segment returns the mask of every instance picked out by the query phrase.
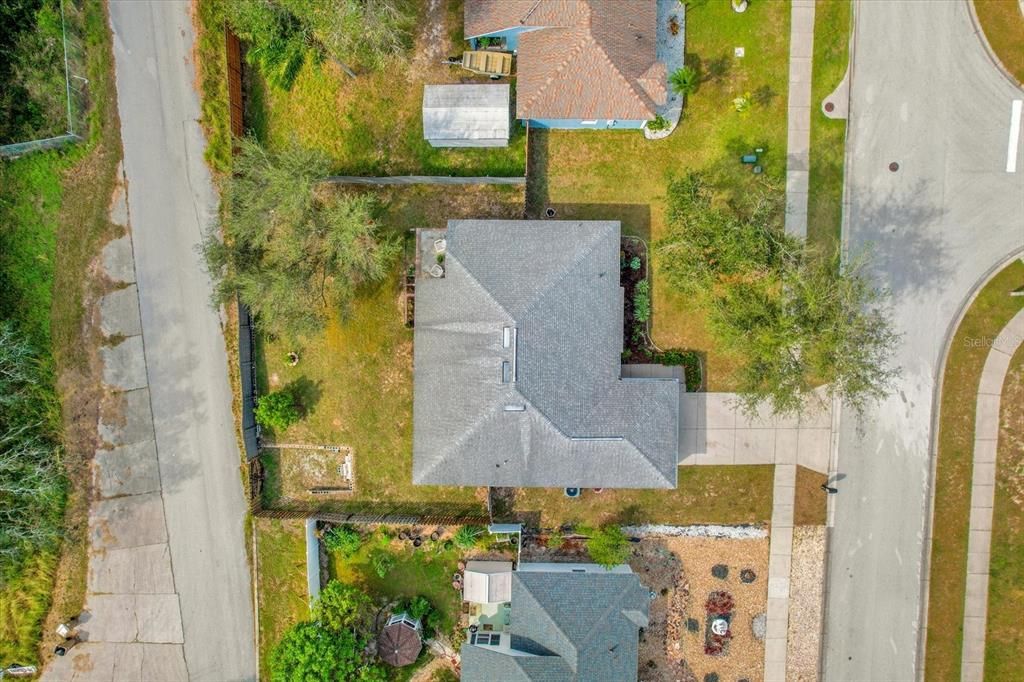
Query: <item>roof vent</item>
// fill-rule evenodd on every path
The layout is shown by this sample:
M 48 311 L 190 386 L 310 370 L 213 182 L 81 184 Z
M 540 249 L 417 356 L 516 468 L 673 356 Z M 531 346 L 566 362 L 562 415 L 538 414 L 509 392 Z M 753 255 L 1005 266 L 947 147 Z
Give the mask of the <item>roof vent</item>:
M 512 374 L 511 371 L 511 364 L 507 361 L 502 361 L 502 383 L 510 383 Z
M 522 404 L 511 404 L 503 406 L 503 410 L 507 412 L 525 412 L 526 406 Z

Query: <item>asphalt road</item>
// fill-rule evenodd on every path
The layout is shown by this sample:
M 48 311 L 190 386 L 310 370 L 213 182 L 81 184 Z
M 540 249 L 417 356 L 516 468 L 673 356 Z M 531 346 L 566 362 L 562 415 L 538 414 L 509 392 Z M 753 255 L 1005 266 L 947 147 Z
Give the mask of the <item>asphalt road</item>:
M 217 201 L 203 157 L 204 141 L 198 122 L 200 112 L 190 51 L 194 40 L 187 2 L 114 1 L 110 4 L 124 160 L 133 233 L 143 333 L 174 582 L 180 595 L 185 658 L 190 680 L 255 680 L 257 667 L 254 637 L 250 572 L 246 557 L 243 522 L 246 510 L 239 473 L 239 452 L 235 437 L 226 355 L 219 317 L 209 304 L 211 287 L 195 248 L 215 212 Z
M 993 67 L 974 32 L 966 2 L 857 2 L 848 155 L 848 242 L 854 252 L 873 246 L 875 258 L 871 271 L 879 284 L 892 288 L 895 325 L 904 335 L 894 358 L 904 371 L 893 396 L 868 412 L 860 426 L 848 411 L 842 414 L 838 452 L 839 494 L 834 497 L 834 531 L 831 539 L 824 652 L 825 680 L 878 681 L 914 680 L 919 670 L 918 647 L 924 543 L 928 514 L 931 432 L 934 394 L 947 328 L 984 273 L 1024 245 L 1024 149 L 1015 174 L 1006 172 L 1012 99 L 1024 97 Z M 887 169 L 891 161 L 900 164 L 897 173 Z

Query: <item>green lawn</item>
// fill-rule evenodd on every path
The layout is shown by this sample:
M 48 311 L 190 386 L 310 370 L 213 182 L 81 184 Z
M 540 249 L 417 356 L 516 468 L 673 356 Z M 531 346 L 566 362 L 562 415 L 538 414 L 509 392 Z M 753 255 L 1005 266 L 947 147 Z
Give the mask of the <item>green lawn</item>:
M 309 609 L 307 599 L 305 538 L 304 524 L 302 520 L 279 520 L 257 519 L 255 523 L 257 542 L 259 616 L 259 648 L 261 680 L 269 680 L 269 655 L 272 648 L 290 626 L 309 617 Z
M 773 466 L 725 466 L 719 467 L 685 466 L 679 468 L 678 485 L 675 490 L 604 490 L 598 494 L 587 488 L 579 498 L 567 498 L 562 490 L 531 488 L 518 490 L 512 515 L 531 526 L 549 529 L 568 523 L 599 526 L 605 523 L 625 524 L 658 523 L 681 525 L 710 523 L 717 524 L 765 523 L 771 518 Z
M 810 160 L 808 208 L 808 241 L 825 253 L 831 252 L 840 240 L 846 121 L 827 118 L 821 109 L 821 103 L 838 85 L 846 72 L 848 61 L 848 45 L 851 26 L 851 0 L 817 0 L 815 11 L 815 26 L 812 82 Z
M 409 543 L 391 539 L 379 531 L 366 537 L 366 542 L 353 556 L 346 558 L 335 552 L 330 554 L 330 574 L 332 578 L 358 586 L 375 598 L 383 596 L 389 600 L 423 596 L 441 613 L 442 619 L 438 629 L 443 633 L 450 633 L 458 622 L 461 603 L 461 593 L 452 587 L 452 575 L 457 572 L 457 564 L 463 552 L 455 547 L 445 548 L 445 542 L 435 543 L 428 540 L 422 547 L 415 549 Z M 371 557 L 380 552 L 390 553 L 397 561 L 383 578 L 377 574 L 371 564 Z
M 927 643 L 925 667 L 927 679 L 937 682 L 959 678 L 961 662 L 963 610 L 964 603 L 976 397 L 981 371 L 989 351 L 989 345 L 978 341 L 994 338 L 1003 327 L 1024 305 L 1024 298 L 1010 297 L 1009 292 L 1024 283 L 1024 263 L 1016 260 L 993 279 L 979 294 L 967 312 L 953 339 L 945 366 L 940 409 L 932 536 Z
M 744 14 L 734 13 L 727 2 L 714 2 L 687 13 L 686 25 L 687 63 L 698 69 L 704 79 L 696 93 L 690 96 L 680 127 L 663 141 L 647 141 L 639 131 L 553 131 L 536 135 L 531 131 L 529 209 L 535 217 L 547 206 L 555 207 L 559 218 L 620 219 L 625 232 L 656 241 L 665 231 L 664 194 L 669 176 L 692 170 L 708 170 L 723 197 L 739 199 L 757 188 L 784 193 L 788 75 L 789 4 L 784 2 L 753 2 Z M 693 302 L 671 291 L 662 277 L 658 256 L 653 257 L 653 336 L 658 346 L 690 348 L 707 352 L 708 391 L 732 390 L 737 359 L 726 355 L 713 345 L 702 312 Z M 762 146 L 764 175 L 756 176 L 739 161 L 739 155 Z M 744 115 L 736 112 L 731 100 L 748 92 L 755 104 Z M 746 47 L 743 59 L 732 56 L 736 46 Z
M 1024 30 L 1024 18 L 1019 8 L 1017 0 L 972 0 L 984 34 L 993 50 L 1003 65 L 1019 83 L 1024 83 Z
M 1000 439 L 998 446 L 996 484 L 993 518 L 985 664 L 986 679 L 1005 680 L 1019 678 L 1024 657 L 1024 620 L 1020 617 L 1024 609 L 1024 345 L 1013 357 L 1003 390 Z

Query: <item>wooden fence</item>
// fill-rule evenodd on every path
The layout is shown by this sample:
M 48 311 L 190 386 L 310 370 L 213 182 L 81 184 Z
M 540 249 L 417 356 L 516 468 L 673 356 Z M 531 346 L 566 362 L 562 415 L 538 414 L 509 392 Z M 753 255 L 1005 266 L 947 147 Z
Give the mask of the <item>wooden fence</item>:
M 242 137 L 244 133 L 244 126 L 243 121 L 244 107 L 242 81 L 241 43 L 238 37 L 232 33 L 229 29 L 225 28 L 228 86 L 231 134 L 235 137 Z

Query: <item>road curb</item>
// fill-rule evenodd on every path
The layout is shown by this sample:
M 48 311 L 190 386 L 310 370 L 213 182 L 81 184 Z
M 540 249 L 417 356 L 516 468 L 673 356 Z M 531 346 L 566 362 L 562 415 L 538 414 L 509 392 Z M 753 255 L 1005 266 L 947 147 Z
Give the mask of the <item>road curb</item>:
M 985 34 L 975 10 L 974 0 L 964 0 L 968 7 L 968 11 L 975 34 L 982 45 L 989 60 L 1008 82 L 1017 89 L 1024 91 L 1024 83 L 1018 82 L 1016 78 L 1008 71 L 991 46 Z

